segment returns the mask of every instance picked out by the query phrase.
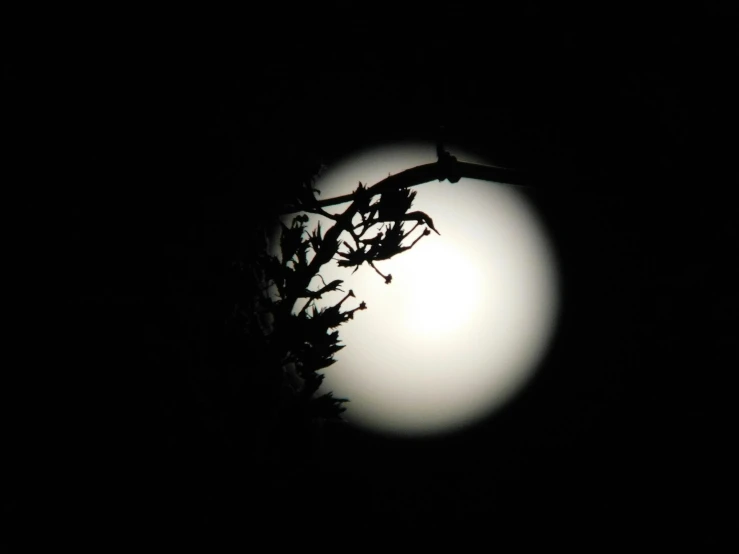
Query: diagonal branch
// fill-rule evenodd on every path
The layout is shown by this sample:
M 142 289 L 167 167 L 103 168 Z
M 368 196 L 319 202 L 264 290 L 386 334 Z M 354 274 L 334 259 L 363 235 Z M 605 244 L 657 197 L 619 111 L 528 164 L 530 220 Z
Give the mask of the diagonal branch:
M 452 174 L 455 178 L 460 177 L 490 181 L 522 186 L 534 186 L 543 182 L 543 176 L 534 172 L 517 170 L 456 161 L 452 164 L 445 161 L 421 165 L 390 176 L 365 190 L 361 192 L 356 192 L 316 202 L 312 207 L 317 209 L 350 202 L 359 198 L 368 199 L 390 189 L 399 189 L 415 186 L 436 180 L 441 181 L 448 179 Z M 306 206 L 289 209 L 279 215 L 286 215 L 305 210 Z

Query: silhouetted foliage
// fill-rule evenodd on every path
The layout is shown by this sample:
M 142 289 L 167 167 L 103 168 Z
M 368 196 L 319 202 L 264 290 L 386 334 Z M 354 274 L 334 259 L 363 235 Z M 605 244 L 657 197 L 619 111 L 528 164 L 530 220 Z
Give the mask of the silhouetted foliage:
M 342 214 L 329 214 L 318 205 L 317 196 L 321 192 L 312 187 L 320 172 L 300 188 L 294 203 L 289 208 L 295 215 L 289 223 L 280 219 L 279 256 L 269 251 L 265 234 L 264 248 L 247 263 L 236 263 L 234 268 L 249 294 L 240 293 L 233 309 L 231 324 L 246 337 L 245 345 L 259 365 L 252 370 L 261 376 L 254 381 L 272 389 L 271 398 L 279 399 L 277 413 L 266 405 L 262 408 L 285 425 L 296 427 L 304 426 L 306 419 L 316 424 L 328 420 L 339 421 L 349 399 L 335 397 L 332 392 L 318 393 L 327 370 L 337 361 L 335 355 L 345 347 L 340 340 L 338 328 L 368 306 L 364 300 L 347 307 L 356 297 L 354 290 L 345 291 L 343 280 L 337 279 L 327 283 L 320 274 L 320 269 L 328 263 L 335 262 L 354 271 L 366 263 L 390 285 L 393 275 L 382 273 L 376 264 L 410 249 L 432 230 L 438 233 L 427 213 L 411 210 L 416 193 L 402 182 L 390 187 L 382 186 L 384 182 L 369 188 L 361 183 L 346 201 L 351 203 Z M 319 222 L 312 230 L 307 229 L 308 213 L 320 214 L 335 223 L 325 231 Z M 332 305 L 319 308 L 315 302 L 343 292 L 343 297 Z M 405 222 L 414 222 L 413 227 L 406 232 Z M 315 286 L 315 279 L 320 280 L 320 286 Z M 290 422 L 290 418 L 303 419 Z
M 356 297 L 354 290 L 343 291 L 344 280 L 337 279 L 327 283 L 320 274 L 321 268 L 331 262 L 356 271 L 366 263 L 388 284 L 392 283 L 392 275 L 382 273 L 378 264 L 412 248 L 432 231 L 440 235 L 428 214 L 420 211 L 410 211 L 417 193 L 411 187 L 433 180 L 457 182 L 462 176 L 500 180 L 502 176 L 509 176 L 515 181 L 523 178 L 508 170 L 459 162 L 439 145 L 437 162 L 408 169 L 369 187 L 360 182 L 351 194 L 318 201 L 319 190 L 313 187 L 324 166 L 320 168 L 312 180 L 303 184 L 293 200 L 286 205 L 283 215 L 295 214 L 289 224 L 280 219 L 279 256 L 270 251 L 266 231 L 262 229 L 264 245 L 247 261 L 234 264 L 237 282 L 244 285 L 238 292 L 231 322 L 235 335 L 241 335 L 253 362 L 251 371 L 253 387 L 267 387 L 267 395 L 260 391 L 260 397 L 269 399 L 261 404 L 262 427 L 281 433 L 293 453 L 296 429 L 306 430 L 306 425 L 319 428 L 327 421 L 339 421 L 349 399 L 336 397 L 330 392 L 319 394 L 325 371 L 334 371 L 335 355 L 345 347 L 340 341 L 338 328 L 368 306 L 363 300 L 349 307 Z M 309 213 L 320 215 L 334 222 L 329 229 L 323 229 L 320 223 L 308 231 Z M 336 293 L 344 293 L 343 297 L 332 305 L 319 308 L 315 302 Z M 343 213 L 332 214 L 325 211 L 324 207 L 349 203 Z M 414 223 L 410 230 L 405 230 L 408 222 Z

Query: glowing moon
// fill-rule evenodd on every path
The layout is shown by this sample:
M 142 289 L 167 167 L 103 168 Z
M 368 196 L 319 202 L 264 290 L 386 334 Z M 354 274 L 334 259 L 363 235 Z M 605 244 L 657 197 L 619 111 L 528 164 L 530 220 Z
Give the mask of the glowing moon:
M 552 247 L 532 207 L 516 189 L 508 185 L 462 178 L 458 183 L 435 182 L 419 185 L 412 209 L 428 213 L 442 236 L 433 233 L 422 238 L 413 248 L 389 260 L 375 263 L 380 271 L 393 276 L 390 285 L 364 263 L 355 274 L 331 261 L 320 272 L 326 282 L 342 278 L 344 290 L 354 289 L 356 304 L 347 301 L 341 308 L 351 309 L 364 300 L 368 307 L 337 329 L 345 348 L 336 354 L 337 362 L 325 370 L 323 390 L 351 399 L 343 416 L 349 423 L 377 432 L 399 435 L 428 435 L 454 431 L 479 421 L 510 400 L 530 379 L 543 357 L 554 330 L 558 308 L 558 277 Z M 329 168 L 314 186 L 321 191 L 320 199 L 351 193 L 360 181 L 369 186 L 405 169 L 435 161 L 435 146 L 427 143 L 405 143 L 366 150 Z M 319 220 L 324 230 L 332 225 L 331 219 L 311 215 L 307 230 L 312 230 Z M 487 163 L 451 147 L 452 153 L 464 162 Z M 317 306 L 331 306 L 345 295 L 336 293 Z M 328 208 L 329 213 L 340 213 L 348 204 Z M 421 231 L 420 226 L 403 244 L 408 245 Z

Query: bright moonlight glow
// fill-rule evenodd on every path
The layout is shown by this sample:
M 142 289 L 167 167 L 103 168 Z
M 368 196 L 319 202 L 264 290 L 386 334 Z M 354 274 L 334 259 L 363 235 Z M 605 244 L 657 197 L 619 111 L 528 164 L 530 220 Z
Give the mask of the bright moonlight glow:
M 556 268 L 552 249 L 534 212 L 520 192 L 508 185 L 462 178 L 458 183 L 433 182 L 413 187 L 418 192 L 411 211 L 421 210 L 430 216 L 441 235 L 431 234 L 422 238 L 413 248 L 388 260 L 375 263 L 379 270 L 394 277 L 389 285 L 365 263 L 354 274 L 332 262 L 323 267 L 320 273 L 326 282 L 342 278 L 344 290 L 354 289 L 356 296 L 341 307 L 349 310 L 364 300 L 368 307 L 337 329 L 345 348 L 336 354 L 337 362 L 323 371 L 326 377 L 322 389 L 350 399 L 344 417 L 350 423 L 373 431 L 402 435 L 427 435 L 454 431 L 481 420 L 512 398 L 529 380 L 544 355 L 556 321 L 558 297 Z M 365 151 L 330 167 L 314 186 L 321 191 L 320 199 L 351 193 L 360 181 L 369 186 L 405 169 L 435 161 L 435 146 L 424 143 L 392 145 Z M 319 221 L 325 231 L 333 221 L 311 214 L 308 231 Z M 451 147 L 460 161 L 487 163 Z M 334 305 L 344 294 L 336 293 L 317 306 Z M 349 204 L 329 207 L 329 213 L 341 213 Z M 403 244 L 408 245 L 422 231 L 420 226 Z M 321 283 L 315 278 L 311 288 L 319 288 Z M 407 232 L 413 222 L 404 224 Z

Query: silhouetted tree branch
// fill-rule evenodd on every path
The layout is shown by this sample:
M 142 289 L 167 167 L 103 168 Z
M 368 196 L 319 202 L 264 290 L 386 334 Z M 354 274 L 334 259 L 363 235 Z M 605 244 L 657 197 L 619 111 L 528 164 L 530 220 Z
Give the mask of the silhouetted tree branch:
M 352 194 L 318 202 L 315 196 L 319 191 L 311 188 L 315 180 L 303 185 L 294 203 L 282 215 L 296 213 L 289 226 L 280 219 L 279 257 L 267 251 L 261 253 L 251 267 L 253 282 L 257 284 L 258 294 L 234 306 L 234 317 L 251 321 L 251 333 L 259 333 L 256 342 L 262 344 L 267 372 L 280 372 L 287 400 L 288 412 L 298 417 L 339 420 L 348 399 L 336 398 L 330 393 L 316 396 L 324 377 L 321 372 L 336 362 L 334 355 L 342 349 L 337 328 L 368 306 L 363 301 L 353 308 L 344 309 L 344 305 L 356 296 L 351 289 L 334 305 L 319 309 L 315 302 L 332 293 L 343 292 L 341 279 L 326 283 L 320 274 L 321 267 L 335 259 L 340 267 L 356 270 L 366 263 L 389 285 L 393 275 L 383 273 L 376 265 L 412 248 L 424 237 L 434 232 L 440 234 L 429 215 L 420 211 L 410 211 L 416 194 L 410 187 L 434 180 L 456 182 L 465 177 L 524 185 L 536 181 L 530 173 L 461 162 L 439 147 L 437 162 L 412 168 L 387 178 L 369 188 L 360 182 Z M 324 232 L 319 222 L 310 233 L 306 228 L 309 212 L 332 220 L 333 225 Z M 325 207 L 350 202 L 343 213 L 334 215 L 324 211 Z M 310 288 L 315 278 L 319 278 L 323 286 Z M 415 223 L 409 232 L 404 229 L 406 221 Z M 424 228 L 413 238 L 418 227 Z M 355 225 L 357 215 L 362 221 Z
M 302 211 L 321 210 L 326 207 L 355 201 L 359 198 L 369 199 L 388 190 L 407 188 L 434 181 L 440 181 L 449 180 L 454 183 L 461 178 L 469 178 L 504 183 L 521 186 L 533 186 L 541 182 L 542 176 L 534 172 L 457 161 L 454 157 L 445 153 L 452 158 L 443 157 L 436 162 L 415 167 L 388 177 L 368 189 L 320 201 L 316 200 L 290 207 L 280 214 L 285 215 Z

